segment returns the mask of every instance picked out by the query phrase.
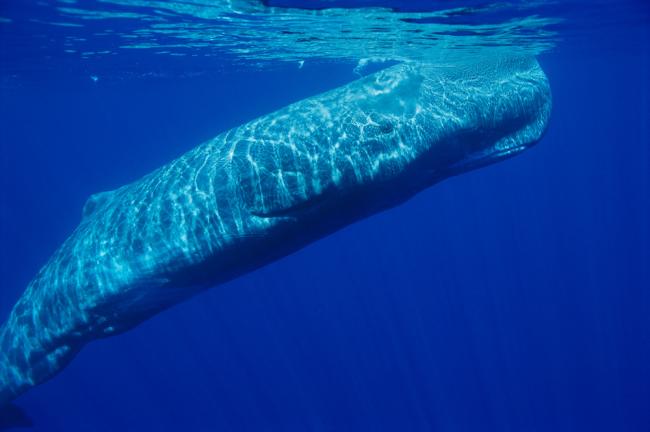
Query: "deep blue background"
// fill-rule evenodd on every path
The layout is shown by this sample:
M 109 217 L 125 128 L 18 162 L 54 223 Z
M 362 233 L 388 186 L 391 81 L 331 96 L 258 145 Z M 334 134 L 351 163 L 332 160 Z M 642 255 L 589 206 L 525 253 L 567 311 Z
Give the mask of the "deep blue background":
M 202 431 L 479 431 L 649 431 L 650 427 L 650 63 L 647 42 L 636 40 L 633 49 L 610 49 L 598 55 L 587 39 L 540 58 L 551 81 L 555 104 L 549 130 L 538 146 L 511 160 L 443 182 L 400 207 L 355 224 L 279 262 L 203 294 L 152 319 L 127 334 L 90 344 L 61 375 L 16 400 L 34 420 L 37 431 Z M 217 68 L 197 77 L 112 79 L 97 72 L 46 75 L 8 82 L 0 90 L 0 319 L 4 319 L 29 280 L 77 224 L 86 196 L 130 182 L 221 131 L 291 102 L 354 79 L 352 64 L 308 64 L 301 70 L 292 65 L 267 70 Z

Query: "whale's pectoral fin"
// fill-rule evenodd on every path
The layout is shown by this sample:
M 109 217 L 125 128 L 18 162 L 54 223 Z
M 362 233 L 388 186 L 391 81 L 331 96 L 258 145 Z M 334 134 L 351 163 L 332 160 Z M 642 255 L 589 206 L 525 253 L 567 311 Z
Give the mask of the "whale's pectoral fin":
M 82 218 L 86 218 L 90 216 L 96 212 L 98 208 L 99 208 L 110 199 L 113 195 L 115 191 L 107 191 L 94 194 L 89 197 L 84 205 L 82 212 Z
M 0 431 L 8 430 L 14 428 L 27 428 L 33 426 L 31 419 L 26 415 L 22 409 L 13 404 L 9 404 L 4 406 L 0 407 Z
M 252 215 L 265 218 L 280 217 L 295 217 L 310 211 L 313 211 L 320 207 L 326 200 L 329 194 L 325 193 L 314 197 L 309 200 L 297 200 L 293 202 L 285 203 L 278 201 L 270 205 L 266 204 L 256 206 L 250 209 Z
M 109 336 L 128 330 L 143 320 L 189 296 L 194 291 L 181 284 L 172 283 L 167 277 L 145 279 L 131 285 L 128 290 L 111 296 L 106 300 L 94 306 L 90 312 L 95 315 L 104 317 L 102 324 L 99 328 L 99 336 Z M 116 322 L 115 317 L 120 317 Z

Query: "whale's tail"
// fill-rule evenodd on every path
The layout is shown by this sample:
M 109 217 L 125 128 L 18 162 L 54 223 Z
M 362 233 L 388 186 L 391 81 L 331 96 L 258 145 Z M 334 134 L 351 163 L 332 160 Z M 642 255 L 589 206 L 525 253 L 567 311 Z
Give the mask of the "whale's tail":
M 17 410 L 11 406 L 11 402 L 24 391 L 31 386 L 27 384 L 27 379 L 17 379 L 20 375 L 20 363 L 16 358 L 13 338 L 9 327 L 6 323 L 0 327 L 0 431 L 3 430 L 3 426 L 7 418 L 16 418 Z
M 28 416 L 24 413 L 22 409 L 10 403 L 15 395 L 10 389 L 8 380 L 10 364 L 7 357 L 8 349 L 8 338 L 6 325 L 0 326 L 0 431 L 8 430 L 14 428 L 32 427 L 32 423 Z
M 53 342 L 48 337 L 44 337 L 46 324 L 40 323 L 35 325 L 35 320 L 21 318 L 22 306 L 17 305 L 10 315 L 9 319 L 0 329 L 0 409 L 6 407 L 16 398 L 29 389 L 50 379 L 73 358 L 83 345 L 83 339 L 73 337 L 66 339 L 60 338 Z
M 10 372 L 10 367 L 8 355 L 9 351 L 7 329 L 6 323 L 0 327 L 0 424 L 2 424 L 4 413 L 4 408 L 9 405 L 9 403 L 13 398 L 13 393 L 10 389 L 10 382 L 9 378 Z
M 0 431 L 3 431 L 16 428 L 27 428 L 33 425 L 31 420 L 21 408 L 11 403 L 11 400 L 17 395 L 11 389 L 9 385 L 9 368 L 11 367 L 8 357 L 9 347 L 9 343 L 6 324 L 0 327 Z

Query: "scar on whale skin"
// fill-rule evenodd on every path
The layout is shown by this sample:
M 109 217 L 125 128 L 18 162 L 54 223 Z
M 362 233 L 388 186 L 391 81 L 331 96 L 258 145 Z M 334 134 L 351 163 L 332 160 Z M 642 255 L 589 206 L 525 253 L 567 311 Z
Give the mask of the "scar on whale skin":
M 399 204 L 424 189 L 448 177 L 515 155 L 538 141 L 546 128 L 551 110 L 551 93 L 546 77 L 534 57 L 496 59 L 450 66 L 408 63 L 397 65 L 330 91 L 293 104 L 221 134 L 139 180 L 115 190 L 91 196 L 84 207 L 80 224 L 29 284 L 0 331 L 0 407 L 59 372 L 87 342 L 130 329 L 155 314 L 203 290 L 222 283 L 271 262 L 357 220 Z

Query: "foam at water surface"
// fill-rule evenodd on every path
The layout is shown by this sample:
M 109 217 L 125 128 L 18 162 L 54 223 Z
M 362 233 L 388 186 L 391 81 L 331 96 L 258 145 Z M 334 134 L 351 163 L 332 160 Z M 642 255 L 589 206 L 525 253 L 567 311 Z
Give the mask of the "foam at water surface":
M 250 63 L 261 62 L 298 62 L 313 59 L 343 60 L 378 59 L 448 62 L 479 53 L 497 55 L 535 55 L 554 47 L 556 37 L 553 25 L 559 22 L 558 18 L 541 13 L 536 2 L 508 2 L 476 4 L 472 2 L 438 4 L 421 9 L 373 7 L 367 5 L 392 5 L 385 2 L 300 2 L 278 3 L 253 0 L 207 1 L 105 0 L 91 3 L 70 1 L 50 3 L 25 12 L 25 20 L 19 20 L 5 26 L 24 27 L 40 23 L 47 28 L 30 29 L 31 34 L 48 30 L 48 38 L 59 38 L 55 48 L 57 56 L 90 58 L 107 57 L 135 50 L 142 55 L 143 51 L 162 56 L 218 56 L 231 55 L 236 59 Z

